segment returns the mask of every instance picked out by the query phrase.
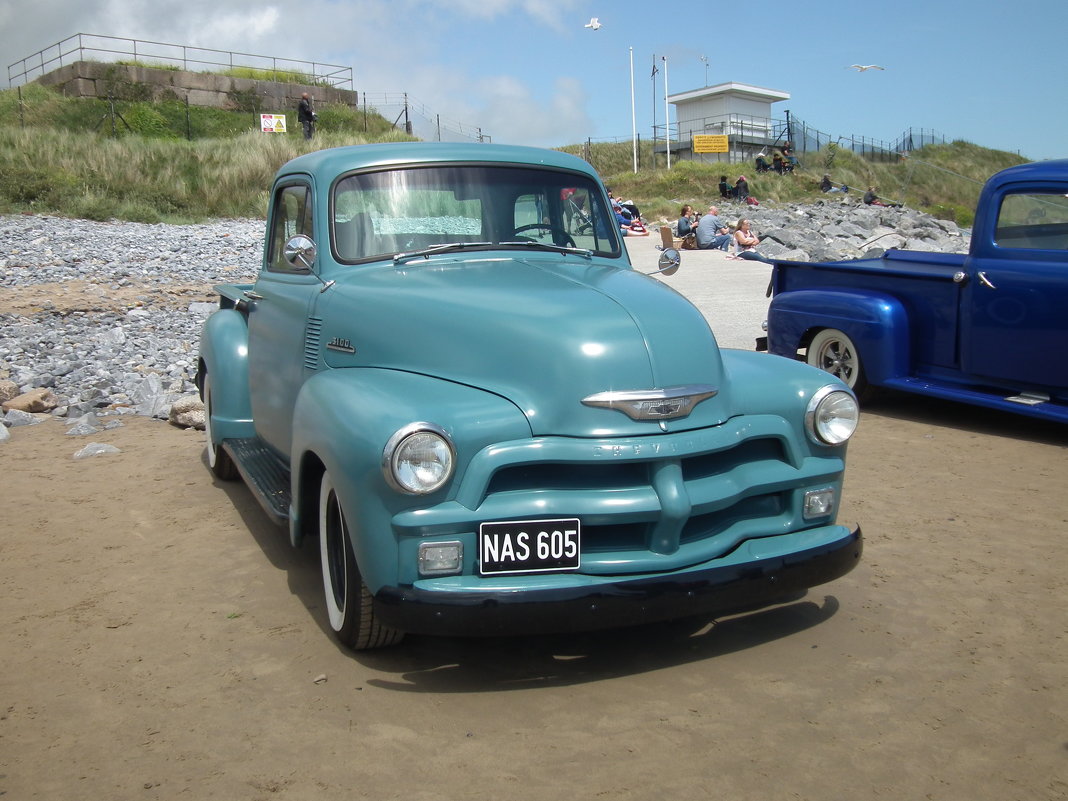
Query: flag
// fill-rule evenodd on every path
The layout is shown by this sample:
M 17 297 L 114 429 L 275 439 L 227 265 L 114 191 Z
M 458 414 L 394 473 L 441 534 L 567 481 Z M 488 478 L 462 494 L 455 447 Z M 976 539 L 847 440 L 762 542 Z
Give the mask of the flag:
M 654 53 L 653 58 L 653 62 L 651 76 L 649 77 L 653 78 L 656 76 L 659 70 L 656 64 L 656 58 Z

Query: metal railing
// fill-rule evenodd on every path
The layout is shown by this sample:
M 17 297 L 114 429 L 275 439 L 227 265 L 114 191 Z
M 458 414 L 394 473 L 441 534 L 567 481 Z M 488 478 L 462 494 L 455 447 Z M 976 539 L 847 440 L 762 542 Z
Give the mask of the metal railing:
M 680 157 L 701 161 L 743 162 L 752 160 L 757 155 L 768 155 L 789 141 L 796 155 L 818 151 L 829 144 L 851 151 L 868 159 L 879 161 L 895 161 L 904 153 L 908 153 L 930 144 L 945 144 L 948 138 L 933 129 L 909 128 L 896 140 L 892 142 L 856 135 L 831 135 L 787 114 L 786 119 L 778 119 L 731 114 L 680 121 L 667 126 L 668 135 L 672 141 L 672 151 L 677 147 L 685 153 L 689 151 L 691 137 L 696 134 L 720 134 L 729 136 L 730 151 L 723 154 L 688 154 Z M 654 149 L 661 153 L 664 148 L 665 126 L 661 124 L 653 127 Z
M 191 71 L 216 71 L 223 69 L 247 68 L 280 75 L 297 74 L 308 77 L 309 83 L 351 90 L 353 86 L 353 72 L 351 67 L 292 59 L 93 34 L 78 33 L 8 66 L 8 87 L 22 85 L 63 66 L 79 61 L 119 61 L 127 58 L 147 66 L 177 67 Z

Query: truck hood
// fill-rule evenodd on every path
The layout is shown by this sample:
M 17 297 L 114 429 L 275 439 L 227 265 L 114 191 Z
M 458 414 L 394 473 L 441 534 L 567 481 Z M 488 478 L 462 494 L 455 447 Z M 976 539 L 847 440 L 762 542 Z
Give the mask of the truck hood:
M 517 258 L 486 255 L 421 259 L 407 263 L 358 267 L 360 280 L 348 283 L 343 276 L 317 299 L 314 316 L 322 321 L 319 345 L 330 368 L 373 367 L 416 372 L 480 388 L 509 399 L 527 416 L 532 434 L 589 437 L 625 436 L 683 430 L 717 424 L 730 415 L 719 349 L 704 317 L 684 297 L 657 280 L 618 266 L 574 256 L 536 253 Z M 605 393 L 638 392 L 639 396 L 679 387 L 697 387 L 718 393 L 698 401 L 687 416 L 635 420 L 605 400 Z M 590 396 L 601 396 L 601 405 L 590 405 Z M 671 414 L 660 407 L 653 415 Z

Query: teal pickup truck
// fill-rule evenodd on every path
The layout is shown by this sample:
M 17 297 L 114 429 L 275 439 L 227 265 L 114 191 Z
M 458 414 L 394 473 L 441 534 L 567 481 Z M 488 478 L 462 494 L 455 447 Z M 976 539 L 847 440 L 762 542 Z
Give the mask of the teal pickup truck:
M 342 643 L 357 650 L 393 644 L 406 632 L 445 635 L 498 635 L 588 630 L 761 607 L 852 570 L 862 551 L 860 528 L 836 524 L 848 441 L 858 421 L 855 395 L 838 379 L 807 365 L 744 351 L 720 351 L 703 315 L 667 285 L 632 269 L 604 188 L 593 169 L 579 158 L 549 150 L 480 144 L 405 143 L 347 147 L 306 154 L 280 168 L 271 191 L 262 268 L 253 285 L 219 285 L 220 307 L 204 324 L 197 379 L 206 408 L 208 463 L 218 479 L 243 478 L 272 519 L 287 526 L 295 547 L 309 539 L 320 552 L 328 623 Z M 668 250 L 661 259 L 665 270 L 677 269 L 679 254 Z

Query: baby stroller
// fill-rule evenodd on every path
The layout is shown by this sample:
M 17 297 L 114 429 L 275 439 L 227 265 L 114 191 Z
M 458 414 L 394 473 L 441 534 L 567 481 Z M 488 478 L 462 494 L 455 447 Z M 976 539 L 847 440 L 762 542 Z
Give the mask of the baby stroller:
M 593 222 L 591 217 L 582 206 L 575 202 L 573 196 L 568 196 L 564 210 L 571 234 L 584 234 L 593 232 Z

